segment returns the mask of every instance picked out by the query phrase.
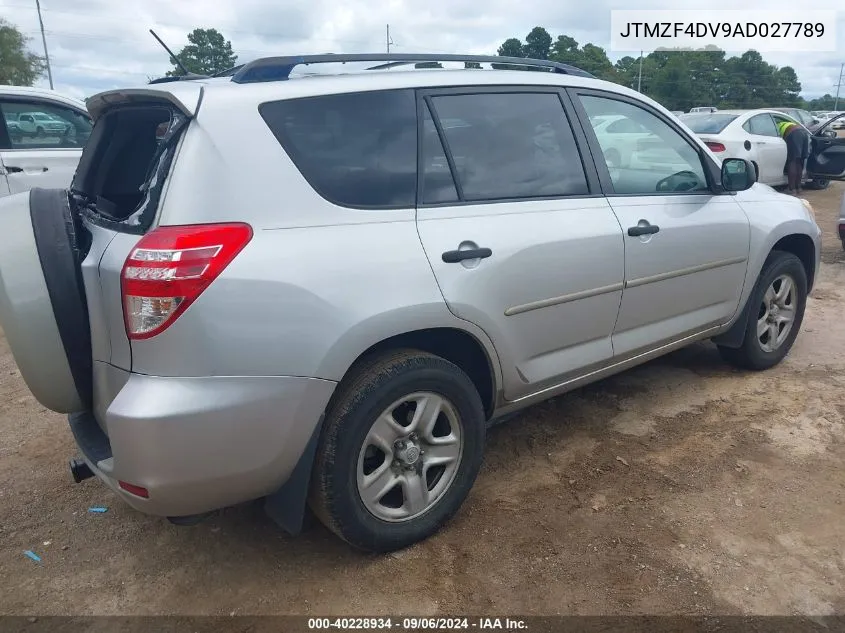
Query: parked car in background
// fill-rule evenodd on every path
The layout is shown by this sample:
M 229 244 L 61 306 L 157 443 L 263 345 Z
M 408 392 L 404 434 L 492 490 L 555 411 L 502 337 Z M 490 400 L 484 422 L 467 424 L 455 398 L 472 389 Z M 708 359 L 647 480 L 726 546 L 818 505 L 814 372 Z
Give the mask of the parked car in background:
M 26 191 L 34 187 L 65 188 L 69 186 L 81 155 L 82 150 L 92 130 L 92 122 L 84 103 L 52 91 L 35 88 L 10 86 L 0 86 L 0 107 L 2 126 L 0 130 L 0 196 Z
M 10 135 L 13 141 L 20 141 L 24 137 L 30 137 L 43 138 L 49 136 L 63 136 L 70 133 L 72 127 L 70 123 L 43 112 L 23 112 L 18 114 L 16 127 L 14 137 L 10 129 Z
M 676 116 L 680 116 L 686 113 L 683 111 L 671 111 L 672 114 Z
M 26 384 L 45 407 L 66 413 L 81 456 L 72 470 L 78 480 L 96 475 L 130 506 L 185 524 L 212 510 L 262 497 L 277 523 L 298 532 L 307 502 L 329 529 L 358 548 L 385 551 L 403 548 L 436 532 L 461 507 L 481 467 L 487 427 L 501 417 L 689 344 L 712 337 L 726 361 L 755 371 L 773 367 L 785 357 L 796 339 L 820 262 L 820 233 L 810 203 L 755 183 L 755 170 L 746 158 L 719 159 L 666 109 L 640 93 L 561 64 L 552 72 L 498 71 L 499 58 L 450 56 L 462 70 L 402 70 L 401 64 L 443 60 L 437 55 L 327 55 L 256 60 L 225 78 L 186 80 L 104 92 L 87 101 L 96 123 L 71 191 L 47 190 L 0 199 L 0 321 Z M 296 65 L 388 61 L 392 70 L 292 79 Z M 629 166 L 610 165 L 605 157 L 628 128 L 646 142 Z M 490 64 L 490 73 L 463 69 L 465 62 Z M 549 61 L 518 60 L 544 69 Z
M 690 113 L 709 113 L 718 111 L 718 108 L 711 106 L 703 106 L 699 107 L 695 107 L 690 110 Z
M 782 186 L 788 182 L 784 170 L 786 159 L 786 143 L 778 134 L 776 124 L 781 121 L 796 121 L 784 113 L 776 110 L 724 110 L 707 114 L 687 114 L 679 119 L 701 138 L 713 152 L 722 157 L 741 157 L 750 160 L 757 168 L 759 181 L 772 186 Z M 811 155 L 804 178 L 813 188 L 824 188 L 828 186 L 830 169 L 837 168 L 817 165 Z M 827 128 L 819 127 L 813 137 L 814 153 L 824 151 Z
M 620 168 L 630 168 L 636 155 L 649 141 L 656 138 L 652 132 L 628 118 L 620 115 L 600 115 L 591 118 L 594 133 L 601 139 L 604 157 L 610 167 Z

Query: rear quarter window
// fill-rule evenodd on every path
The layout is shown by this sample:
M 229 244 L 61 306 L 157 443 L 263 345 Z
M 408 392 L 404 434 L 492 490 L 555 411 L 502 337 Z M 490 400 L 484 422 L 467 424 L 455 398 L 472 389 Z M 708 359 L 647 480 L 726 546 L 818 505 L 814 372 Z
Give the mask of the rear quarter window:
M 259 108 L 261 116 L 309 184 L 323 197 L 331 202 L 346 207 L 372 209 L 415 207 L 416 201 L 417 161 L 417 125 L 415 93 L 411 90 L 385 91 L 328 95 L 263 103 Z

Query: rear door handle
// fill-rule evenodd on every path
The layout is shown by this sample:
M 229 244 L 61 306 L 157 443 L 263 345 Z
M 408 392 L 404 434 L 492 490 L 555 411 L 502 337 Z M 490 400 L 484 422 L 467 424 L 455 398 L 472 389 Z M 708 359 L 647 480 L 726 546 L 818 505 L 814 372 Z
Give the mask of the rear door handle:
M 489 248 L 474 248 L 476 249 L 455 250 L 447 251 L 442 254 L 442 261 L 446 263 L 458 263 L 467 260 L 489 258 L 492 254 L 492 250 Z
M 630 227 L 628 228 L 627 232 L 629 236 L 639 236 L 655 234 L 660 230 L 659 226 L 655 225 L 647 224 L 641 224 L 636 226 Z

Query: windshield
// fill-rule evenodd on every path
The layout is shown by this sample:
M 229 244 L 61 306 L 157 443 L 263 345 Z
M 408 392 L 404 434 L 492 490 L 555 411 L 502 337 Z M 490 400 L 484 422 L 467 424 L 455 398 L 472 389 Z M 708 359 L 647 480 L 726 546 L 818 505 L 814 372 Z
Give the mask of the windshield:
M 52 121 L 51 117 L 48 116 L 44 114 L 35 114 L 33 115 L 34 119 L 42 121 Z
M 690 128 L 695 134 L 717 134 L 724 130 L 738 115 L 721 113 L 704 113 L 700 114 L 686 114 L 679 119 Z

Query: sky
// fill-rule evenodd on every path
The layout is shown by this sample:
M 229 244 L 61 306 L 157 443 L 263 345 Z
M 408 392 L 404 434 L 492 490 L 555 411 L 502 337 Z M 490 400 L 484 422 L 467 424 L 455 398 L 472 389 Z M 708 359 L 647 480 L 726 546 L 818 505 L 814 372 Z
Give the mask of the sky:
M 103 90 L 147 83 L 149 78 L 162 76 L 171 67 L 166 53 L 147 31 L 152 27 L 176 53 L 187 43 L 186 36 L 194 28 L 217 28 L 231 43 L 241 63 L 263 56 L 317 53 L 383 52 L 386 47 L 386 27 L 389 23 L 393 52 L 411 52 L 494 54 L 501 43 L 510 36 L 522 39 L 535 26 L 544 26 L 554 38 L 566 33 L 582 44 L 589 42 L 606 48 L 614 61 L 626 53 L 610 51 L 610 9 L 678 9 L 677 0 L 584 1 L 522 0 L 366 0 L 241 0 L 227 2 L 204 0 L 40 0 L 56 90 L 79 99 Z M 841 64 L 845 61 L 845 11 L 838 12 L 836 53 L 762 53 L 767 62 L 794 67 L 803 86 L 802 94 L 808 98 L 835 93 Z M 761 18 L 811 21 L 814 9 L 839 9 L 839 0 L 823 0 L 807 5 L 786 0 L 747 0 L 742 9 L 760 8 Z M 0 0 L 0 15 L 29 35 L 31 49 L 43 53 L 34 0 Z M 709 0 L 708 9 L 737 9 L 735 0 Z M 49 87 L 46 78 L 37 85 Z

